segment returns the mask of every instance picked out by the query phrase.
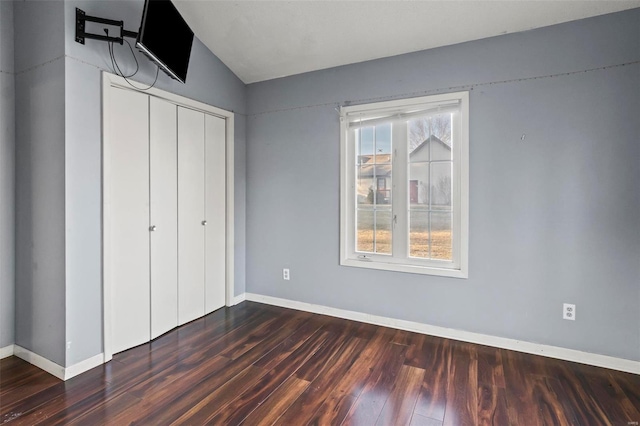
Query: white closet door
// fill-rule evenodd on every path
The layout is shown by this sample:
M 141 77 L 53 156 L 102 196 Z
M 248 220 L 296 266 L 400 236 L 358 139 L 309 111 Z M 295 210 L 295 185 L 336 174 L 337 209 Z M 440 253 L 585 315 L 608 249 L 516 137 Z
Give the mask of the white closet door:
M 204 229 L 203 222 L 205 218 L 204 188 L 205 178 L 204 125 L 204 114 L 190 109 L 178 107 L 178 318 L 181 325 L 204 315 L 205 311 L 205 297 L 204 284 L 205 280 Z
M 110 237 L 111 265 L 108 265 L 111 273 L 112 309 L 112 352 L 116 353 L 146 342 L 150 340 L 150 312 L 149 297 L 150 287 L 149 262 L 149 96 L 132 91 L 113 88 L 110 93 L 109 118 L 110 145 L 109 149 L 110 187 Z
M 226 264 L 225 253 L 226 231 L 226 184 L 225 161 L 226 135 L 225 120 L 211 115 L 205 115 L 205 152 L 206 162 L 205 173 L 206 177 L 205 184 L 205 207 L 207 224 L 205 234 L 205 304 L 206 314 L 225 306 L 225 278 Z
M 178 326 L 178 291 L 177 216 L 178 212 L 177 201 L 177 108 L 174 104 L 152 97 L 150 102 L 150 221 L 152 232 L 150 232 L 151 274 L 151 340 Z

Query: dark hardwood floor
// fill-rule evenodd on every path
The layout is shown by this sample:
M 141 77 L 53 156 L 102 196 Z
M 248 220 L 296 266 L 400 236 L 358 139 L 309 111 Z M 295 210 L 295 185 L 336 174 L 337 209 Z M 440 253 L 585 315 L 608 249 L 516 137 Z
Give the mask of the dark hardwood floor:
M 247 301 L 235 307 L 222 309 L 171 332 L 151 342 L 116 355 L 111 362 L 64 382 L 13 356 L 0 361 L 0 422 L 13 425 L 56 424 L 89 425 L 113 424 L 330 425 L 567 425 L 634 425 L 640 422 L 640 376 L 525 354 L 253 303 Z

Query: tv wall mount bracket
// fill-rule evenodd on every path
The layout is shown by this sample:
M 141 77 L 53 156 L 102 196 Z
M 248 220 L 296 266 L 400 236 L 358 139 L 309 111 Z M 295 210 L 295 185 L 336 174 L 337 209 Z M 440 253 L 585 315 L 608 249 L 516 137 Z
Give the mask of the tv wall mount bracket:
M 84 11 L 76 7 L 76 28 L 75 41 L 81 44 L 85 44 L 85 39 L 91 39 L 109 42 L 114 42 L 123 45 L 123 37 L 137 38 L 138 33 L 126 30 L 123 27 L 124 25 L 122 20 L 119 21 L 86 15 Z M 86 22 L 91 22 L 119 27 L 120 31 L 120 37 L 114 37 L 106 35 L 94 34 L 85 32 L 85 26 Z

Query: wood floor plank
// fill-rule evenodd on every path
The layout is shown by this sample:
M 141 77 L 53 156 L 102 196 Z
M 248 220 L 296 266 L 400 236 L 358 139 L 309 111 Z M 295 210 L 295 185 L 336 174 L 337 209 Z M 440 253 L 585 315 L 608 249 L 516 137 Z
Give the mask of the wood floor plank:
M 28 363 L 24 362 L 28 366 L 24 366 L 25 371 L 29 371 L 27 375 L 23 375 L 21 371 L 16 374 L 21 379 L 13 379 L 7 380 L 6 386 L 4 383 L 0 391 L 0 419 L 10 418 L 15 418 L 18 411 L 22 412 L 22 408 L 18 409 L 24 403 L 28 404 L 30 399 L 39 397 L 42 392 L 61 383 L 61 380 L 44 371 L 34 367 Z
M 587 392 L 588 383 L 582 375 L 574 373 L 569 367 L 559 372 L 552 384 L 558 383 L 561 386 L 554 386 L 554 389 L 563 403 L 565 411 L 569 411 L 570 406 L 578 424 L 588 424 L 588 422 L 606 425 L 612 424 L 599 401 L 596 400 L 594 395 Z
M 178 403 L 173 411 L 180 414 L 169 419 L 165 418 L 164 422 L 175 421 L 179 424 L 183 423 L 200 424 L 204 422 L 234 400 L 238 396 L 255 383 L 270 370 L 285 360 L 307 340 L 319 330 L 320 325 L 311 323 L 309 327 L 304 326 L 296 332 L 298 338 L 294 345 L 288 344 L 288 340 L 279 344 L 272 350 L 265 349 L 267 356 L 273 352 L 277 352 L 279 356 L 271 359 L 270 363 L 266 366 L 259 366 L 255 360 L 264 351 L 254 348 L 255 353 L 249 352 L 242 357 L 234 361 L 220 374 L 216 374 L 206 383 L 199 387 L 205 390 L 210 389 L 219 389 L 215 392 L 206 392 L 203 396 L 196 392 L 192 392 L 188 395 L 180 395 Z M 224 388 L 227 384 L 232 386 L 228 392 Z
M 316 386 L 312 383 L 310 389 L 321 389 L 315 404 L 320 406 L 314 412 L 313 416 L 308 423 L 321 425 L 326 424 L 341 424 L 353 405 L 357 400 L 370 377 L 376 369 L 376 366 L 381 359 L 386 348 L 394 334 L 392 330 L 379 327 L 371 337 L 362 351 L 349 361 L 349 368 L 342 374 L 337 376 L 338 380 Z M 297 418 L 298 412 L 293 409 L 299 408 L 299 401 L 296 402 L 279 421 L 279 425 L 288 425 Z M 306 402 L 308 408 L 314 405 L 313 398 Z M 332 387 L 334 388 L 327 398 L 327 391 Z
M 242 345 L 247 339 L 251 339 L 263 332 L 262 328 L 255 329 L 256 325 L 273 328 L 282 326 L 284 320 L 275 324 L 271 322 L 264 322 L 264 317 L 258 317 L 254 320 L 259 322 L 250 321 L 239 326 L 232 331 L 214 337 L 212 336 L 206 349 L 189 352 L 184 352 L 179 355 L 169 356 L 161 362 L 155 363 L 152 368 L 154 374 L 142 380 L 131 389 L 131 393 L 141 398 L 153 393 L 155 389 L 165 387 L 180 378 L 184 379 L 184 374 L 190 374 L 190 377 L 201 379 L 208 373 L 219 371 L 228 364 L 228 358 L 218 356 L 224 348 L 234 348 Z M 229 335 L 233 333 L 238 338 L 234 341 Z M 214 360 L 215 364 L 209 364 Z M 286 331 L 287 327 L 282 329 Z
M 576 373 L 580 377 L 581 383 L 585 385 L 585 390 L 592 398 L 602 410 L 607 419 L 613 424 L 628 424 L 634 421 L 640 421 L 640 411 L 636 409 L 619 386 L 615 382 L 609 374 L 597 375 L 592 375 L 581 371 Z
M 557 379 L 549 377 L 541 377 L 532 375 L 529 382 L 532 383 L 532 393 L 533 403 L 538 409 L 538 420 L 540 424 L 582 424 L 579 419 L 577 412 L 565 390 Z
M 313 355 L 316 352 L 326 343 L 329 335 L 326 331 L 320 333 L 316 333 L 286 359 L 264 375 L 256 384 L 237 397 L 232 403 L 225 407 L 214 416 L 207 419 L 205 423 L 220 424 L 238 424 L 243 420 L 254 410 L 276 389 Z
M 425 370 L 407 365 L 403 365 L 400 370 L 393 388 L 385 404 L 383 409 L 376 422 L 376 426 L 397 425 L 404 425 L 409 426 L 425 374 Z
M 421 390 L 418 400 L 416 404 L 415 413 L 421 416 L 437 420 L 442 422 L 444 419 L 447 397 L 447 391 L 449 380 L 449 361 L 451 348 L 450 342 L 445 339 L 425 339 L 422 349 L 427 355 L 423 355 L 419 364 L 426 371 Z
M 404 363 L 404 358 L 407 348 L 406 346 L 388 343 L 378 364 L 377 364 L 359 396 L 344 420 L 343 425 L 360 425 L 364 424 L 371 425 L 375 424 L 392 390 L 398 374 Z
M 498 426 L 510 424 L 509 416 L 506 399 L 505 388 L 479 383 L 478 388 L 478 398 L 477 421 L 478 425 L 493 425 Z
M 224 315 L 217 325 L 212 325 L 206 328 L 202 328 L 200 334 L 193 333 L 195 323 L 204 324 L 201 319 L 188 324 L 186 330 L 181 327 L 162 337 L 163 341 L 159 343 L 155 342 L 132 349 L 137 352 L 135 357 L 130 357 L 123 353 L 114 356 L 113 362 L 109 363 L 107 380 L 113 384 L 132 385 L 130 377 L 136 377 L 138 383 L 143 381 L 177 365 L 194 354 L 202 357 L 202 351 L 207 350 L 211 351 L 210 345 L 218 342 L 230 332 L 240 330 L 250 330 L 256 325 L 261 323 L 264 319 L 265 312 L 260 309 L 247 312 L 246 310 L 237 310 L 233 307 L 228 315 Z M 219 314 L 218 310 L 211 315 Z
M 56 399 L 56 403 L 53 410 L 49 412 L 49 404 L 39 408 L 25 416 L 21 416 L 18 420 L 17 424 L 32 425 L 36 424 L 49 426 L 56 425 L 64 425 L 103 405 L 112 399 L 122 394 L 119 388 L 114 388 L 112 385 L 108 384 L 95 392 L 95 388 L 85 397 L 72 404 L 66 402 L 66 394 Z M 35 413 L 35 418 L 41 418 L 37 423 L 29 423 L 29 418 Z
M 260 378 L 267 374 L 266 370 L 253 366 L 249 366 L 219 387 L 214 390 L 194 404 L 189 404 L 190 408 L 179 417 L 169 423 L 174 425 L 189 424 L 202 424 L 207 418 L 223 409 L 234 401 L 238 396 L 257 383 Z M 167 421 L 170 419 L 162 419 Z
M 122 424 L 119 420 L 120 414 L 128 408 L 136 406 L 140 401 L 138 398 L 125 392 L 118 395 L 108 400 L 67 423 L 69 426 L 80 425 L 95 425 Z
M 0 402 L 3 395 L 12 391 L 15 387 L 19 386 L 27 379 L 35 374 L 43 374 L 44 372 L 38 368 L 19 358 L 12 355 L 11 357 L 0 359 L 0 380 L 2 380 L 2 388 L 0 388 Z
M 525 354 L 500 350 L 503 363 L 507 393 L 507 401 L 510 424 L 516 425 L 525 424 L 529 424 L 533 426 L 542 424 L 542 419 L 539 414 L 539 407 L 532 403 L 535 400 L 533 391 L 534 385 L 532 377 L 530 373 L 532 367 L 532 363 L 529 357 Z
M 443 422 L 444 425 L 468 426 L 473 426 L 477 424 L 477 410 L 478 406 L 477 399 L 477 360 L 476 347 L 471 344 L 459 342 L 455 342 L 452 346 L 450 353 L 449 370 L 448 374 L 449 378 L 447 389 L 445 415 Z
M 442 425 L 442 421 L 434 419 L 417 414 L 414 413 L 414 414 L 411 420 L 410 426 L 440 426 Z
M 255 366 L 260 367 L 268 371 L 290 356 L 292 352 L 298 349 L 306 340 L 319 331 L 322 327 L 321 322 L 311 318 L 296 329 L 285 327 L 282 334 L 278 333 L 274 334 L 275 339 L 271 339 L 267 345 L 263 345 L 255 351 L 255 355 L 259 355 L 259 358 L 254 363 Z
M 276 422 L 278 419 L 297 398 L 306 390 L 310 383 L 309 381 L 301 379 L 292 375 L 268 397 L 268 399 L 244 419 L 242 425 L 247 426 L 270 425 Z
M 144 361 L 153 352 L 169 353 L 173 354 L 196 349 L 197 345 L 204 343 L 211 338 L 216 338 L 251 322 L 259 321 L 259 318 L 268 318 L 268 311 L 249 305 L 242 304 L 229 308 L 225 308 L 215 311 L 207 316 L 188 323 L 147 343 L 114 355 L 113 359 L 125 365 L 134 362 Z
M 59 381 L 59 383 L 40 392 L 27 400 L 20 401 L 20 403 L 11 407 L 7 407 L 9 410 L 7 417 L 0 418 L 0 423 L 4 423 L 9 417 L 14 420 L 12 424 L 17 424 L 34 425 L 85 399 L 91 390 L 101 388 L 107 384 L 105 370 L 104 366 L 99 366 L 81 375 L 75 377 L 65 382 Z
M 635 375 L 630 373 L 616 372 L 609 371 L 610 376 L 613 378 L 615 383 L 623 392 L 637 411 L 640 411 L 640 375 Z
M 43 412 L 39 409 L 37 414 L 50 416 L 52 422 L 60 415 L 64 416 L 68 413 L 82 412 L 88 400 L 94 403 L 102 402 L 106 396 L 112 398 L 125 391 L 139 385 L 145 386 L 151 383 L 163 383 L 165 370 L 179 365 L 180 354 L 170 347 L 162 347 L 156 351 L 151 353 L 147 348 L 147 356 L 143 357 L 138 352 L 135 357 L 128 357 L 126 364 L 116 361 L 112 361 L 104 366 L 106 374 L 106 380 L 112 383 L 108 388 L 109 392 L 99 388 L 91 389 L 85 396 L 85 400 L 77 402 L 78 406 L 69 405 L 69 401 L 49 407 Z M 255 319 L 255 315 L 239 317 L 232 315 L 225 315 L 225 321 L 218 324 L 216 328 L 203 331 L 208 336 L 217 338 L 226 334 L 229 330 L 230 324 L 234 324 L 240 328 L 252 324 L 246 320 Z M 198 336 L 194 335 L 184 342 L 187 347 L 192 347 Z M 55 413 L 49 412 L 58 408 L 62 411 Z M 258 310 L 254 313 L 262 314 L 263 310 Z M 237 313 L 239 310 L 231 309 Z M 231 323 L 225 322 L 231 319 Z
M 405 360 L 405 364 L 414 367 L 424 369 L 430 358 L 430 355 L 426 346 L 432 346 L 434 342 L 430 341 L 431 337 L 425 335 L 413 333 L 409 333 L 408 346 Z
M 319 405 L 329 396 L 338 382 L 342 379 L 344 375 L 357 361 L 366 345 L 368 341 L 358 338 L 350 338 L 344 345 L 340 347 L 336 353 L 319 376 L 311 382 L 310 386 L 306 389 L 284 413 L 278 420 L 277 424 L 285 425 L 294 423 L 303 424 L 310 422 Z M 335 424 L 335 420 L 330 424 Z
M 239 358 L 232 360 L 221 355 L 216 357 L 220 363 L 218 367 L 211 368 L 201 375 L 196 382 L 186 382 L 189 387 L 170 387 L 171 392 L 165 392 L 165 388 L 161 388 L 159 392 L 149 394 L 154 399 L 144 398 L 146 403 L 130 415 L 144 424 L 143 420 L 157 424 L 167 424 L 179 419 L 197 424 L 205 419 L 213 412 L 221 408 L 219 402 L 214 400 L 210 389 L 216 389 L 233 380 L 252 364 L 263 357 L 265 353 L 269 354 L 274 348 L 278 348 L 282 342 L 292 331 L 287 327 L 282 327 L 267 342 L 247 352 Z M 303 328 L 296 345 L 291 347 L 288 354 L 292 353 L 319 329 L 320 325 L 316 323 L 315 327 Z M 171 411 L 163 412 L 152 409 L 160 404 L 173 406 Z M 266 369 L 261 369 L 259 374 L 251 376 L 256 380 L 266 373 Z M 234 384 L 233 390 L 238 391 L 239 386 Z M 229 402 L 238 394 L 233 394 Z M 245 386 L 249 386 L 252 382 L 248 382 Z M 216 401 L 212 405 L 211 401 Z
M 349 336 L 342 334 L 339 335 L 331 334 L 324 346 L 319 350 L 303 365 L 296 371 L 295 376 L 309 382 L 313 381 L 327 366 L 328 363 L 331 362 L 332 358 L 341 353 L 340 349 Z
M 478 383 L 492 387 L 505 388 L 504 370 L 503 368 L 501 351 L 499 351 L 490 347 L 477 345 L 476 348 L 478 363 Z
M 393 334 L 391 330 L 384 328 L 379 328 L 368 343 L 358 358 L 358 361 L 350 368 L 336 385 L 334 391 L 338 393 L 351 395 L 357 397 L 360 395 L 367 381 L 376 369 L 376 366 L 381 362 L 383 355 L 389 343 L 389 340 Z
M 0 361 L 0 422 L 12 425 L 120 424 L 220 424 L 337 425 L 346 424 L 476 425 L 628 425 L 640 420 L 640 376 L 616 371 L 350 321 L 246 301 L 231 308 L 224 308 L 169 332 L 151 342 L 115 355 L 113 360 L 64 383 L 13 356 Z
M 249 333 L 238 332 L 237 334 L 229 333 L 224 339 L 219 342 L 219 346 L 222 350 L 218 352 L 221 355 L 229 358 L 233 360 L 238 358 L 249 351 L 277 330 L 287 325 L 294 328 L 307 319 L 293 314 L 280 316 L 276 318 L 272 321 L 268 320 L 257 326 Z M 219 349 L 214 346 L 202 357 L 210 356 Z

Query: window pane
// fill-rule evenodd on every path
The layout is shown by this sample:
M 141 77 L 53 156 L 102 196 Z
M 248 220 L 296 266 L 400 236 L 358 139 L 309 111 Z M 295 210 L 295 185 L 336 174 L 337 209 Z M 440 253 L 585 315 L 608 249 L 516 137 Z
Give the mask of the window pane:
M 429 222 L 428 224 L 429 213 L 424 211 L 410 211 L 409 214 L 410 229 L 409 240 L 409 255 L 412 257 L 429 258 Z
M 373 127 L 367 127 L 356 130 L 356 142 L 357 144 L 356 149 L 358 157 L 362 160 L 357 163 L 360 164 L 370 162 L 372 163 L 374 151 L 374 137 Z
M 378 164 L 382 164 L 391 163 L 391 124 L 385 124 L 381 125 L 375 126 L 375 162 Z
M 374 205 L 374 174 L 375 172 L 374 165 L 357 166 L 356 199 L 358 206 L 365 205 Z
M 452 260 L 452 217 L 451 213 L 436 212 L 438 213 L 431 213 L 431 259 Z
M 407 124 L 408 126 L 408 149 L 410 160 L 410 162 L 419 161 L 429 161 L 429 149 L 427 141 L 430 135 L 429 118 L 419 118 L 417 119 L 409 120 Z
M 366 252 L 384 254 L 392 254 L 392 215 L 390 207 L 377 210 L 357 210 L 357 225 L 356 248 L 357 252 Z
M 437 162 L 435 163 L 431 163 L 431 208 L 435 210 L 450 210 L 452 205 L 452 162 Z
M 431 161 L 450 160 L 452 159 L 452 154 L 451 145 L 452 141 L 451 120 L 452 115 L 450 114 L 442 114 L 431 117 L 429 121 L 430 123 L 430 133 L 431 139 L 429 144 L 430 146 L 430 151 Z
M 382 254 L 391 254 L 392 250 L 392 237 L 391 222 L 392 218 L 391 209 L 384 208 L 376 210 L 375 219 L 375 252 Z
M 374 210 L 357 210 L 356 214 L 357 216 L 356 250 L 359 252 L 374 252 Z
M 421 208 L 426 209 L 429 205 L 429 163 L 409 163 L 409 204 L 411 208 Z
M 377 188 L 375 201 L 377 205 L 391 205 L 391 195 L 392 191 L 391 176 L 391 165 L 387 166 L 375 166 L 379 168 L 382 167 L 387 167 L 389 171 L 388 173 L 377 175 L 376 178 Z

